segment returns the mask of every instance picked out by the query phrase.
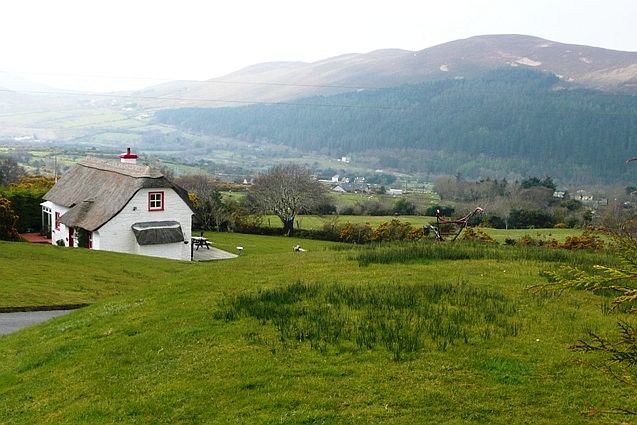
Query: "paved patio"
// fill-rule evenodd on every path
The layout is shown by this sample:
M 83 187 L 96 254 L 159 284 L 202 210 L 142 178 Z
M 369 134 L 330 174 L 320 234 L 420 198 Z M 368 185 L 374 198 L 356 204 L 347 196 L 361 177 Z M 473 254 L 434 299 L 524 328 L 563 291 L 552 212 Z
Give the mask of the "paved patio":
M 212 247 L 212 245 L 208 250 L 204 245 L 193 251 L 193 261 L 203 261 L 218 260 L 236 258 L 238 255 Z M 44 237 L 36 233 L 24 233 L 19 235 L 28 242 L 35 243 L 51 244 L 51 240 Z
M 21 233 L 19 236 L 29 242 L 34 243 L 51 244 L 51 239 L 48 239 L 38 233 Z
M 229 259 L 238 257 L 238 255 L 212 247 L 208 249 L 204 247 L 199 247 L 201 248 L 193 250 L 193 261 L 203 261 L 218 260 Z

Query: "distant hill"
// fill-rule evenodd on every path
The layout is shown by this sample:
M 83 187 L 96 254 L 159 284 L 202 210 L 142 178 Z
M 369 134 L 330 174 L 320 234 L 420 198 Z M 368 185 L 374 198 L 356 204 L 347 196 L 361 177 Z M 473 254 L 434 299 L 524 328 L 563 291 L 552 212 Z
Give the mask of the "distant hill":
M 9 90 L 15 92 L 26 92 L 41 91 L 48 92 L 55 91 L 55 89 L 51 87 L 9 72 L 0 71 L 0 87 L 4 90 Z
M 0 71 L 0 113 L 15 113 L 38 109 L 50 108 L 57 109 L 62 104 L 74 104 L 77 100 L 77 96 L 67 96 L 63 94 L 58 94 L 59 90 L 49 86 L 9 72 Z M 0 131 L 0 133 L 4 133 L 8 128 L 20 123 L 14 123 L 3 121 L 3 127 Z
M 311 63 L 297 62 L 274 62 L 255 65 L 221 77 L 202 82 L 174 82 L 152 87 L 137 93 L 144 96 L 184 99 L 181 103 L 202 104 L 218 106 L 231 106 L 243 101 L 272 102 L 316 95 L 329 95 L 358 89 L 390 87 L 403 84 L 453 78 L 472 78 L 486 71 L 504 67 L 527 68 L 550 72 L 558 76 L 564 85 L 622 92 L 637 93 L 637 52 L 625 52 L 593 47 L 567 44 L 524 35 L 485 35 L 451 42 L 414 52 L 400 49 L 379 50 L 363 54 L 347 54 Z M 176 104 L 168 99 L 164 104 Z
M 550 175 L 565 183 L 635 182 L 635 170 L 624 162 L 637 153 L 637 96 L 582 89 L 565 89 L 561 78 L 554 74 L 519 68 L 505 67 L 474 78 L 444 80 L 382 89 L 307 98 L 284 104 L 256 105 L 234 108 L 186 108 L 160 111 L 155 114 L 158 120 L 185 130 L 240 139 L 256 143 L 265 142 L 282 144 L 307 152 L 315 152 L 338 157 L 349 154 L 370 167 L 433 174 L 462 174 L 469 177 L 503 177 L 537 175 Z

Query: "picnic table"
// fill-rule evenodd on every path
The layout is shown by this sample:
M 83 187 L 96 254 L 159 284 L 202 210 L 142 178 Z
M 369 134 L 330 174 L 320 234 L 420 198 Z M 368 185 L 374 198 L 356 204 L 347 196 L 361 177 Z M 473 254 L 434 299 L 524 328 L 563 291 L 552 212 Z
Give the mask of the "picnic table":
M 198 236 L 196 237 L 192 237 L 192 243 L 196 250 L 197 250 L 201 247 L 205 246 L 208 249 L 210 249 L 210 241 L 206 238 L 202 236 Z

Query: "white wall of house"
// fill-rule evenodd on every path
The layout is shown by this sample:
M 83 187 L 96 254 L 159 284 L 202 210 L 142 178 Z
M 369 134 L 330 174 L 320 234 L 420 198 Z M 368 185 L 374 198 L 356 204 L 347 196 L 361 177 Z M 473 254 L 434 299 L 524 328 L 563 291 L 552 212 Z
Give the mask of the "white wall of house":
M 42 204 L 45 205 L 51 210 L 51 220 L 52 224 L 51 235 L 51 240 L 53 245 L 56 245 L 58 240 L 63 240 L 65 245 L 65 246 L 69 246 L 69 239 L 68 241 L 69 232 L 68 228 L 60 222 L 58 228 L 56 228 L 55 217 L 57 212 L 61 216 L 70 209 L 53 203 L 49 201 Z
M 173 189 L 165 188 L 163 189 L 142 189 L 132 198 L 122 211 L 94 233 L 93 248 L 103 250 L 139 254 L 190 261 L 190 244 L 192 213 L 189 207 Z M 188 244 L 180 243 L 140 246 L 137 242 L 131 227 L 133 223 L 155 221 L 168 221 L 170 220 L 179 222 Z M 160 211 L 149 211 L 148 198 L 149 192 L 164 192 L 164 209 Z
M 187 245 L 182 242 L 169 244 L 147 245 L 139 246 L 141 245 L 136 244 L 137 251 L 136 253 L 141 255 L 159 257 L 168 258 L 178 260 L 190 260 L 191 251 L 190 250 L 190 240 Z M 183 257 L 187 254 L 187 258 Z M 186 251 L 184 255 L 184 250 Z
M 97 250 L 103 249 L 99 246 L 101 246 L 100 241 L 100 236 L 99 231 L 96 231 L 92 233 L 92 249 Z

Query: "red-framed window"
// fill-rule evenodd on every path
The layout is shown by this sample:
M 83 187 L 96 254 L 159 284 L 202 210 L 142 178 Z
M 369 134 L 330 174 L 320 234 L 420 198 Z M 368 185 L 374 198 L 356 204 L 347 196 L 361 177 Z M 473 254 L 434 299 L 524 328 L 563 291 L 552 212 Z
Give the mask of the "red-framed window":
M 160 192 L 149 192 L 148 197 L 148 211 L 164 211 L 164 191 Z
M 55 211 L 55 228 L 56 230 L 60 230 L 60 212 Z

